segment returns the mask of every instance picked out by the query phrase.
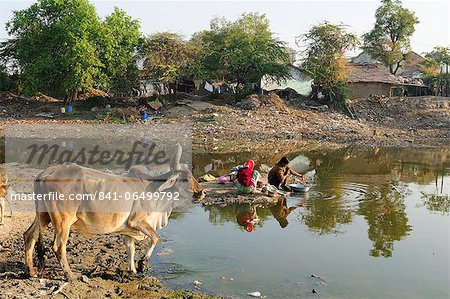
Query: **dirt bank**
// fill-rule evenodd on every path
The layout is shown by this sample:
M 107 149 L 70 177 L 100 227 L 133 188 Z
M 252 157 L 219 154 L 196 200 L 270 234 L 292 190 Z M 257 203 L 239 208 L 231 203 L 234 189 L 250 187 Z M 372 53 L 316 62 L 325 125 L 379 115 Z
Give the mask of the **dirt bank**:
M 440 146 L 447 144 L 450 131 L 450 99 L 433 97 L 422 97 L 418 98 L 386 98 L 379 100 L 374 98 L 353 100 L 351 106 L 354 113 L 354 119 L 338 111 L 324 107 L 322 112 L 315 108 L 321 106 L 297 105 L 286 105 L 281 109 L 276 105 L 268 105 L 248 111 L 229 106 L 215 106 L 210 114 L 194 116 L 195 140 L 200 144 L 208 144 L 208 150 L 220 149 L 233 141 L 240 143 L 245 147 L 250 144 L 272 142 L 279 144 L 287 141 L 339 143 L 352 143 L 368 145 L 391 146 Z
M 343 113 L 313 102 L 297 101 L 285 101 L 274 95 L 267 95 L 253 100 L 237 103 L 229 99 L 211 99 L 189 96 L 176 104 L 167 104 L 162 112 L 163 117 L 148 123 L 172 123 L 193 125 L 193 142 L 196 149 L 209 151 L 226 150 L 232 146 L 245 148 L 258 143 L 303 142 L 350 143 L 387 146 L 441 146 L 447 144 L 450 132 L 450 98 L 436 97 L 394 98 L 374 98 L 352 100 L 350 104 L 354 117 L 347 116 Z M 9 123 L 84 123 L 139 122 L 136 116 L 136 107 L 124 107 L 124 105 L 136 105 L 136 101 L 111 101 L 111 109 L 97 108 L 95 112 L 82 110 L 87 104 L 80 100 L 74 104 L 75 113 L 62 115 L 58 113 L 61 103 L 41 97 L 34 100 L 0 94 L 0 118 L 2 122 L 0 129 Z

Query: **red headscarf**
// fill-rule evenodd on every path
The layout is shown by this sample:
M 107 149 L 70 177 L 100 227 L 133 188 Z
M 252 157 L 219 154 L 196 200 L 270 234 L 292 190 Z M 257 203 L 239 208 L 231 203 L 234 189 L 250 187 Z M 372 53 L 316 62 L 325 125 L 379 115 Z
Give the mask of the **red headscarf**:
M 244 167 L 243 167 L 238 170 L 237 179 L 238 183 L 245 187 L 250 187 L 252 184 L 252 180 L 251 182 L 254 166 L 254 161 L 250 160 L 248 160 L 244 165 Z

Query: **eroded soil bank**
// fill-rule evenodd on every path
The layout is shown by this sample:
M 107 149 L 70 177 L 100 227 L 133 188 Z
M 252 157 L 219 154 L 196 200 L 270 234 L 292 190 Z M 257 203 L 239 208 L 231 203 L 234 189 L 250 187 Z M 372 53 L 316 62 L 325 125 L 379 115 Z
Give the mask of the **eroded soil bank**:
M 386 146 L 447 146 L 450 132 L 450 99 L 441 97 L 387 98 L 376 97 L 351 100 L 350 105 L 353 117 L 318 103 L 298 100 L 286 101 L 272 93 L 252 100 L 245 100 L 236 103 L 234 99 L 221 98 L 217 99 L 186 95 L 176 103 L 168 102 L 161 112 L 162 117 L 145 123 L 150 124 L 170 124 L 192 125 L 194 149 L 202 151 L 229 151 L 235 149 L 251 148 L 255 143 L 264 144 L 290 142 L 315 143 L 337 143 Z M 40 98 L 29 99 L 0 94 L 0 132 L 3 136 L 4 126 L 10 123 L 32 124 L 37 123 L 69 123 L 75 125 L 81 123 L 141 123 L 136 107 L 140 104 L 135 100 L 112 100 L 108 107 L 90 107 L 95 104 L 79 101 L 74 103 L 74 113 L 60 115 L 61 102 Z

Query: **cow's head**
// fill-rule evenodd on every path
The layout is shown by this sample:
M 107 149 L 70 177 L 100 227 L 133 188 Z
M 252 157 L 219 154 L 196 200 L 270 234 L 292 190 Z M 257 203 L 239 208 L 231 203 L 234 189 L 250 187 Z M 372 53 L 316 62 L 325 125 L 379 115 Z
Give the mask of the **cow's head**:
M 174 153 L 167 168 L 165 168 L 169 171 L 157 176 L 152 175 L 152 171 L 147 168 L 149 167 L 137 166 L 130 168 L 130 172 L 139 177 L 142 178 L 153 181 L 152 186 L 154 188 L 159 192 L 170 192 L 174 193 L 177 192 L 180 194 L 180 198 L 186 198 L 190 196 L 193 196 L 195 200 L 201 200 L 205 196 L 205 192 L 198 182 L 193 176 L 187 165 L 179 162 L 182 154 L 182 147 L 178 143 L 175 147 Z
M 187 165 L 180 163 L 180 159 L 182 154 L 182 147 L 178 143 L 175 147 L 175 151 L 170 162 L 170 171 L 171 175 L 159 186 L 158 191 L 163 191 L 172 189 L 178 181 L 188 182 L 189 188 L 192 195 L 196 200 L 201 200 L 205 196 L 205 192 L 198 182 L 193 176 Z M 182 190 L 177 190 L 181 194 L 183 193 Z M 180 189 L 179 187 L 175 189 Z

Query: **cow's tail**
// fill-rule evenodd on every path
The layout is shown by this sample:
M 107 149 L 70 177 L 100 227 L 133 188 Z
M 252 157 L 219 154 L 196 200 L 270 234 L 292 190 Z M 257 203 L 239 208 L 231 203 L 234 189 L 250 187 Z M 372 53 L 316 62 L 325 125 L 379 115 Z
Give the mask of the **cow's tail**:
M 43 243 L 43 239 L 42 232 L 43 225 L 46 225 L 46 223 L 41 223 L 44 217 L 48 217 L 48 214 L 42 209 L 44 206 L 41 202 L 41 205 L 38 200 L 35 200 L 36 215 L 35 219 L 38 231 L 38 238 L 36 242 L 36 246 L 38 259 L 38 270 L 41 275 L 44 270 L 45 266 L 45 248 Z M 34 186 L 34 190 L 35 194 L 41 194 L 41 184 L 40 175 L 35 179 Z

